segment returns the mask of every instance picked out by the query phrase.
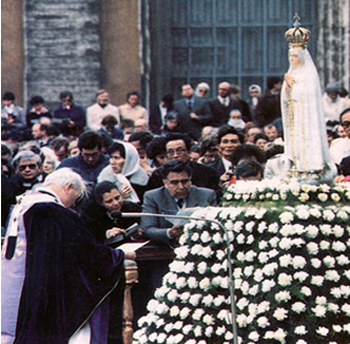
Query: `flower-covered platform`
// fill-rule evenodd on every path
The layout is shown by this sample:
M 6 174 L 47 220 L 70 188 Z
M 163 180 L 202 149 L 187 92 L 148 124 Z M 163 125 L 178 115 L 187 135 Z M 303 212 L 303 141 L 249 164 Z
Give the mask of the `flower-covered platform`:
M 280 184 L 260 182 L 243 182 L 231 186 L 223 196 L 222 208 L 206 208 L 194 215 L 219 220 L 229 232 L 235 285 L 238 338 L 239 343 L 294 343 L 299 344 L 314 343 L 341 344 L 350 343 L 350 184 L 331 186 L 300 185 L 296 183 Z M 170 267 L 170 272 L 164 277 L 162 286 L 156 292 L 153 300 L 148 303 L 148 315 L 139 320 L 139 329 L 134 335 L 134 343 L 228 344 L 233 342 L 231 318 L 225 234 L 217 224 L 206 221 L 191 221 L 186 225 L 184 233 L 180 240 L 181 246 L 175 250 L 176 257 Z

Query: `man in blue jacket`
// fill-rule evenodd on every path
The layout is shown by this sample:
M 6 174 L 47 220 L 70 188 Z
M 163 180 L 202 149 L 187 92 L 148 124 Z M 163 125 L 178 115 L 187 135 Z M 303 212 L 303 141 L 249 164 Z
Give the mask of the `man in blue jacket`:
M 79 138 L 78 142 L 78 146 L 80 150 L 80 154 L 74 157 L 67 158 L 62 161 L 58 168 L 67 167 L 71 168 L 77 172 L 88 184 L 95 184 L 98 176 L 102 169 L 106 167 L 109 163 L 109 157 L 101 152 L 102 146 L 102 142 L 101 138 L 99 134 L 92 131 L 85 131 Z
M 61 106 L 55 110 L 53 122 L 56 123 L 58 128 L 64 136 L 71 136 L 76 137 L 80 135 L 86 125 L 86 116 L 85 111 L 82 107 L 77 105 L 73 103 L 73 94 L 68 91 L 64 91 L 60 93 Z

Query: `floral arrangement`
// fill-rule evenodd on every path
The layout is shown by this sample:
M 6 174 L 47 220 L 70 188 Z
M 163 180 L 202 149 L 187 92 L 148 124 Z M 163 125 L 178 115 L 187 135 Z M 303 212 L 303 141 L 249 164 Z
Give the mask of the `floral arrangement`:
M 350 343 L 350 206 L 348 201 L 343 204 L 330 196 L 336 191 L 340 197 L 349 197 L 350 184 L 333 188 L 300 186 L 299 190 L 281 185 L 275 188 L 266 187 L 266 193 L 293 195 L 298 198 L 306 190 L 311 199 L 315 199 L 324 192 L 327 196 L 327 204 L 306 203 L 293 206 L 279 203 L 279 198 L 274 206 L 261 204 L 252 207 L 248 202 L 243 206 L 220 208 L 206 208 L 194 215 L 219 220 L 228 232 L 235 287 L 238 336 L 238 342 L 247 344 L 262 343 L 292 343 L 301 344 L 316 343 L 339 344 Z M 197 344 L 230 344 L 233 339 L 230 306 L 230 299 L 225 234 L 220 225 L 204 221 L 189 221 L 180 240 L 181 246 L 175 250 L 176 257 L 164 278 L 163 283 L 147 306 L 149 313 L 138 322 L 140 329 L 134 335 L 134 343 Z M 254 193 L 259 197 L 264 193 L 262 187 L 252 181 L 228 189 L 223 202 L 236 199 L 240 202 L 242 198 L 235 198 L 236 190 L 242 197 L 244 188 L 250 196 Z
M 295 180 L 291 180 L 288 182 L 283 182 L 278 179 L 275 180 L 269 180 L 246 182 L 236 181 L 238 182 L 228 187 L 222 199 L 223 206 L 228 206 L 233 203 L 235 204 L 249 202 L 252 204 L 264 202 L 266 207 L 266 202 L 273 202 L 277 206 L 283 204 L 303 204 L 316 202 L 324 205 L 338 203 L 336 204 L 341 204 L 345 202 L 350 202 L 350 192 L 349 185 L 346 183 L 338 184 L 332 188 L 327 184 L 316 185 L 300 184 Z

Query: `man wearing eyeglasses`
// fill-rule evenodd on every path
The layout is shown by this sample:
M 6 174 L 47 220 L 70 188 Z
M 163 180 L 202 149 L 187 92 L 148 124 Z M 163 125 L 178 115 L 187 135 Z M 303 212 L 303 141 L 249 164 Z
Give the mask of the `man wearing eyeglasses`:
M 86 182 L 91 184 L 95 184 L 98 176 L 102 170 L 109 164 L 109 156 L 102 154 L 102 142 L 101 138 L 99 134 L 92 131 L 87 131 L 80 135 L 78 142 L 78 146 L 80 150 L 80 154 L 76 156 L 64 159 L 61 163 L 58 168 L 68 167 L 74 169 L 77 173 L 81 175 Z
M 331 157 L 334 163 L 338 165 L 340 164 L 341 160 L 345 157 L 350 155 L 350 108 L 349 108 L 345 110 L 340 114 L 340 123 L 344 129 L 346 136 L 345 138 L 337 140 L 337 143 L 333 146 L 331 146 L 330 151 Z
M 190 160 L 191 138 L 186 135 L 177 133 L 166 135 L 165 144 L 166 153 L 169 160 L 180 160 L 188 164 L 192 170 L 192 182 L 194 186 L 208 188 L 214 190 L 219 190 L 219 177 L 214 169 L 208 166 L 191 161 Z M 148 190 L 157 188 L 163 186 L 161 171 L 162 167 L 160 167 L 152 173 L 152 174 L 147 185 Z
M 184 208 L 202 206 L 216 206 L 216 195 L 214 191 L 209 189 L 193 186 L 191 181 L 192 171 L 188 164 L 180 160 L 173 160 L 163 165 L 162 170 L 162 174 L 163 186 L 154 190 L 148 191 L 144 194 L 144 202 L 142 208 L 143 213 L 168 214 L 176 214 L 180 209 Z M 142 217 L 140 226 L 148 237 L 152 240 L 159 243 L 174 244 L 183 232 L 183 226 L 174 226 L 167 220 L 162 218 Z
M 26 151 L 21 151 L 13 158 L 12 162 L 14 169 L 15 173 L 10 178 L 10 184 L 13 196 L 15 197 L 22 194 L 26 191 L 32 189 L 34 185 L 39 183 L 44 180 L 46 175 L 42 169 L 42 161 L 40 156 L 30 151 L 24 150 Z

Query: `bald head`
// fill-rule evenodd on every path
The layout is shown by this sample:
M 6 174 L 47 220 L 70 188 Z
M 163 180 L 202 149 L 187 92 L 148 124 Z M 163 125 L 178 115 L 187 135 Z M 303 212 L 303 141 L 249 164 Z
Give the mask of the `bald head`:
M 230 95 L 230 84 L 228 82 L 224 81 L 225 82 L 221 82 L 218 86 L 218 92 L 219 96 L 223 97 L 224 98 Z

